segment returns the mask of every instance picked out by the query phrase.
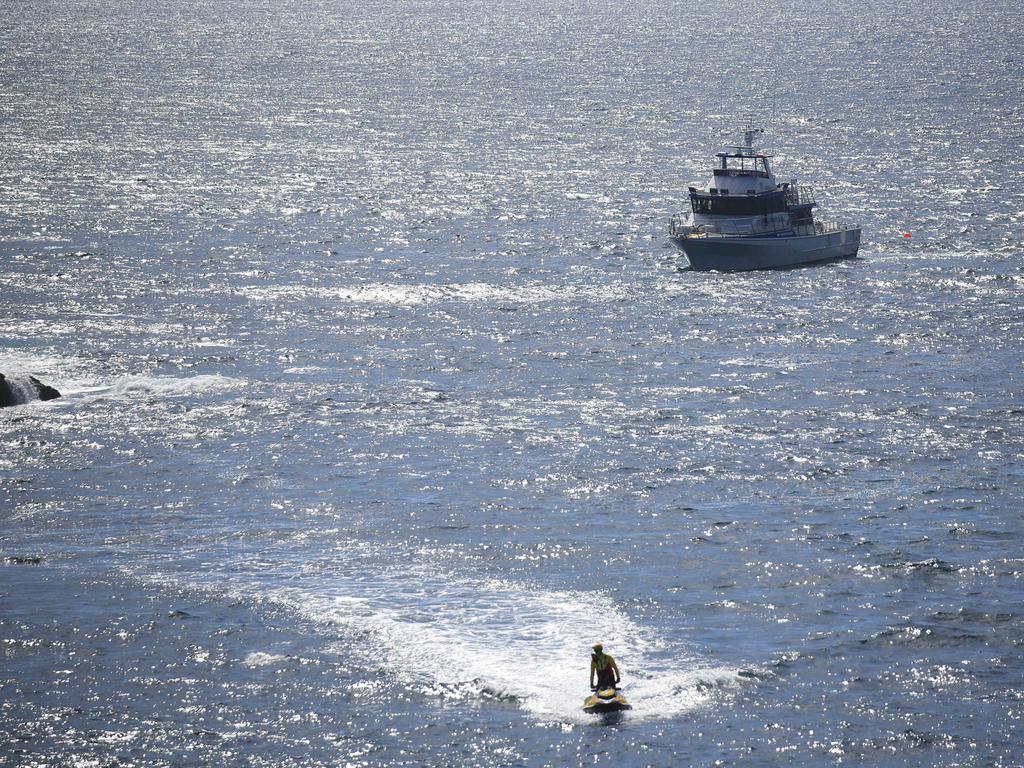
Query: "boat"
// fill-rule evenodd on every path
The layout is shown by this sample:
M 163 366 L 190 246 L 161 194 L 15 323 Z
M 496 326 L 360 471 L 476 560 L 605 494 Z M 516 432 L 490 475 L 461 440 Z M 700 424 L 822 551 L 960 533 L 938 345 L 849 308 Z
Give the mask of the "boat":
M 631 709 L 631 706 L 620 691 L 614 687 L 596 689 L 594 693 L 585 699 L 583 709 L 586 713 L 597 714 L 611 713 Z
M 751 127 L 744 130 L 744 144 L 717 153 L 711 183 L 705 190 L 689 187 L 690 211 L 672 217 L 669 234 L 674 245 L 684 253 L 692 270 L 736 271 L 781 268 L 855 257 L 860 246 L 861 230 L 859 225 L 814 221 L 813 209 L 817 206 L 812 188 L 798 184 L 796 180 L 777 183 L 770 161 L 772 156 L 754 149 L 754 140 L 764 129 Z

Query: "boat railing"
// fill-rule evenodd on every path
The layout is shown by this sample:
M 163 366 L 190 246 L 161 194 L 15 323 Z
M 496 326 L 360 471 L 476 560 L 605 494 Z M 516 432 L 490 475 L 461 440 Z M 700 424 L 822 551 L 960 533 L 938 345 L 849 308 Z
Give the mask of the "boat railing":
M 761 217 L 756 218 L 728 219 L 694 226 L 689 228 L 689 232 L 694 235 L 717 236 L 744 236 L 774 234 L 792 229 L 788 224 L 782 225 L 776 221 L 765 222 Z
M 694 225 L 686 212 L 674 215 L 670 222 L 669 232 L 671 236 L 718 237 L 728 237 L 777 234 L 787 232 L 797 236 L 804 236 L 833 233 L 857 228 L 857 226 L 838 221 L 815 221 L 797 225 L 783 224 L 776 221 L 765 222 L 761 217 L 749 219 L 725 219 L 711 223 Z
M 825 234 L 835 232 L 840 232 L 846 230 L 856 229 L 858 225 L 853 225 L 838 221 L 814 221 L 815 234 Z
M 680 213 L 672 216 L 670 223 L 669 232 L 671 236 L 681 235 L 692 231 L 692 226 L 688 214 Z

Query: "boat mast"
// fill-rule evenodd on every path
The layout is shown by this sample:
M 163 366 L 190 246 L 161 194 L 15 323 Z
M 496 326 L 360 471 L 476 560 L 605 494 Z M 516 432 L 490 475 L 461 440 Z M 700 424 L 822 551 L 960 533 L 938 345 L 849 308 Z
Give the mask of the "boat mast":
M 753 141 L 756 136 L 764 133 L 764 128 L 758 128 L 748 127 L 744 132 L 745 149 L 753 156 L 754 152 Z

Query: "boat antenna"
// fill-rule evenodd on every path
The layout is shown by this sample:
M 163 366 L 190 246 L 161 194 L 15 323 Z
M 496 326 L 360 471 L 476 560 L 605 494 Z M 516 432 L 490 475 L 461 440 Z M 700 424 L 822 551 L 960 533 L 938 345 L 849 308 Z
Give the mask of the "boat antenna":
M 771 106 L 771 111 L 767 126 L 769 137 L 769 141 L 765 151 L 774 154 L 776 147 L 776 142 L 779 131 L 778 125 L 779 68 L 779 64 L 780 56 L 776 55 L 772 57 L 772 76 L 769 82 L 767 81 L 770 86 Z M 786 96 L 785 91 L 782 96 Z M 785 108 L 785 102 L 782 107 Z

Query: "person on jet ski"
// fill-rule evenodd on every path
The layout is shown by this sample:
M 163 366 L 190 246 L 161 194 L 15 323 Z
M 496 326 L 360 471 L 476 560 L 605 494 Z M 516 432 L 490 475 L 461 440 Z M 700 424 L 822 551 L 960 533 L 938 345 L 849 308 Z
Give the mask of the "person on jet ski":
M 614 659 L 610 655 L 603 653 L 603 645 L 599 643 L 593 646 L 593 650 L 590 669 L 590 685 L 591 689 L 615 688 L 620 681 L 621 677 Z M 597 685 L 594 681 L 595 673 L 597 677 Z

